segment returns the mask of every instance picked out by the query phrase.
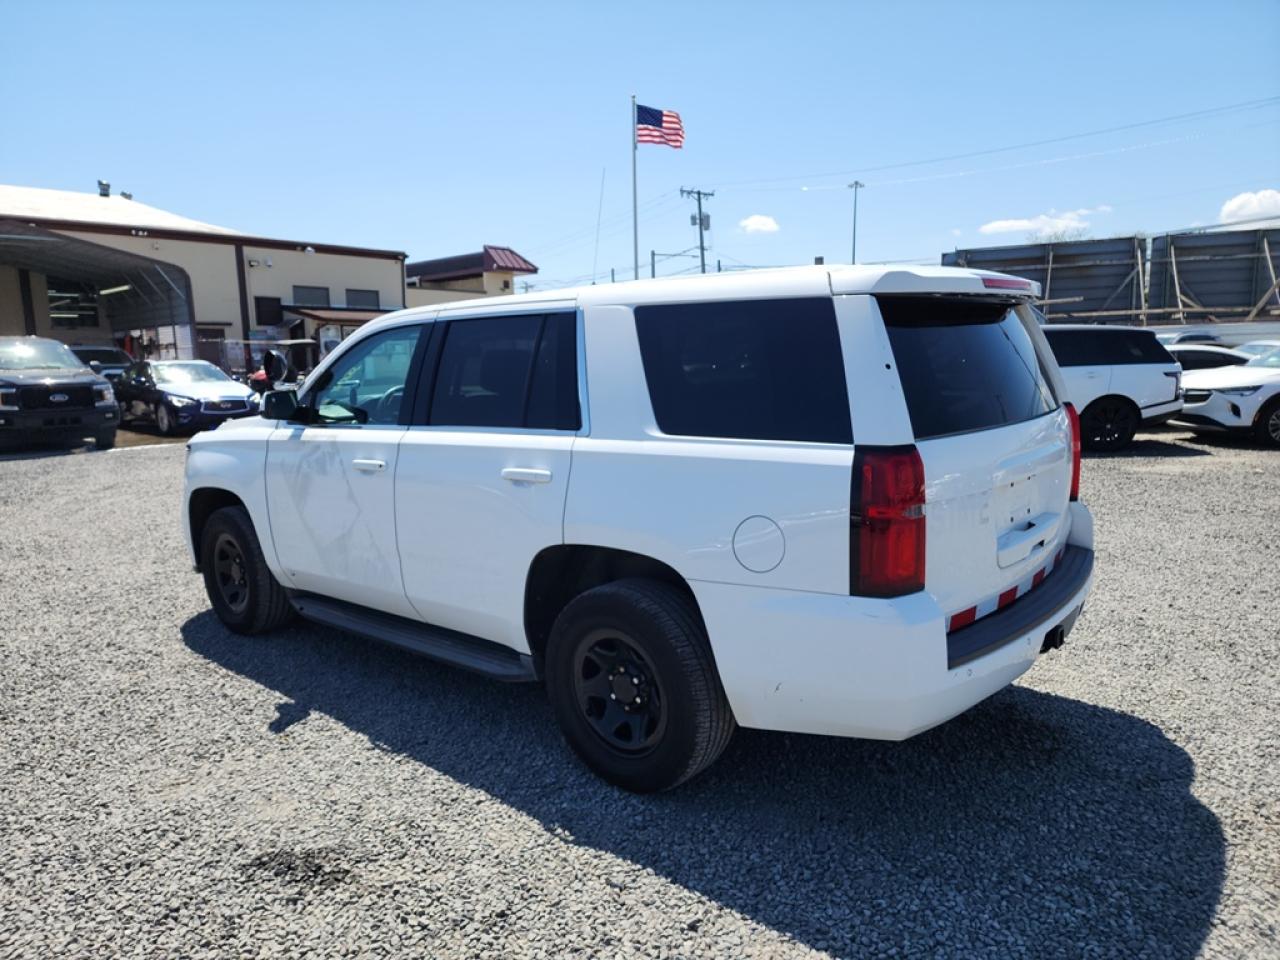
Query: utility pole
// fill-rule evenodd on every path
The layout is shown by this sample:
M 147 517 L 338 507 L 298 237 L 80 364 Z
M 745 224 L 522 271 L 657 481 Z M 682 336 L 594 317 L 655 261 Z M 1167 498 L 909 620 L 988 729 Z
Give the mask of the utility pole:
M 681 187 L 680 192 L 682 197 L 694 197 L 697 204 L 696 224 L 699 231 L 699 248 L 701 273 L 706 274 L 706 265 L 704 231 L 710 227 L 709 214 L 704 215 L 702 208 L 702 202 L 704 198 L 712 198 L 715 192 L 696 189 L 688 189 Z
M 856 180 L 848 185 L 853 191 L 854 200 L 853 205 L 852 235 L 851 248 L 851 264 L 856 264 L 857 211 L 858 195 L 858 191 L 866 186 L 861 182 Z

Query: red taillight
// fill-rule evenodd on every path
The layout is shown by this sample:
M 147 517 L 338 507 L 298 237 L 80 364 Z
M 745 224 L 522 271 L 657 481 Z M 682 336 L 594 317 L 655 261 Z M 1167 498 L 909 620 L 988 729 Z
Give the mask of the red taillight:
M 856 595 L 882 597 L 898 596 L 923 590 L 925 581 L 924 469 L 919 453 L 914 446 L 894 447 L 858 447 L 854 457 L 851 505 L 850 593 Z
M 995 277 L 982 277 L 983 286 L 989 289 L 1003 289 L 1027 291 L 1032 291 L 1032 285 L 1030 281 L 1015 278 Z
M 1064 404 L 1070 422 L 1072 467 L 1070 494 L 1070 500 L 1076 502 L 1079 498 L 1081 463 L 1081 428 L 1079 416 L 1071 402 Z

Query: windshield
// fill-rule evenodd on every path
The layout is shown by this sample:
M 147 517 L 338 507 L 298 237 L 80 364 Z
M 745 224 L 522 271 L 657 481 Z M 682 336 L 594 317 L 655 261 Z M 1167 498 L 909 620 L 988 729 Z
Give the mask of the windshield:
M 221 369 L 207 362 L 201 361 L 194 362 L 156 363 L 152 365 L 154 379 L 157 383 L 178 384 L 224 381 L 231 379 Z
M 95 361 L 105 365 L 127 365 L 132 363 L 132 359 L 128 354 L 121 350 L 113 348 L 78 347 L 71 350 L 85 364 Z
M 1238 346 L 1234 349 L 1256 356 L 1263 355 L 1274 351 L 1280 348 L 1280 342 L 1257 341 Z
M 24 339 L 0 340 L 0 369 L 22 370 L 79 368 L 85 366 L 66 346 L 58 342 L 34 338 Z
M 1268 353 L 1255 357 L 1247 362 L 1245 366 L 1263 367 L 1275 369 L 1280 369 L 1280 347 Z

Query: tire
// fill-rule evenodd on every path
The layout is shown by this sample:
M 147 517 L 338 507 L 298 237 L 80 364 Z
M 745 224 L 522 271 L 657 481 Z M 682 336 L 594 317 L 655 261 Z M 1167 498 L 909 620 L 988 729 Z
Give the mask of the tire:
M 1082 444 L 1086 449 L 1108 452 L 1116 451 L 1128 446 L 1136 433 L 1141 421 L 1140 413 L 1135 405 L 1125 397 L 1109 396 L 1097 399 L 1088 405 L 1080 416 Z
M 117 431 L 116 427 L 111 429 L 97 433 L 95 437 L 95 443 L 96 449 L 103 451 L 112 449 L 116 445 Z
M 548 695 L 566 741 L 582 761 L 602 779 L 631 791 L 645 793 L 670 789 L 698 774 L 715 760 L 727 745 L 736 725 L 717 673 L 706 633 L 691 596 L 665 583 L 630 578 L 591 589 L 570 602 L 556 620 L 546 649 L 545 673 Z M 620 704 L 634 692 L 634 704 Z
M 164 436 L 172 436 L 174 432 L 174 426 L 173 419 L 166 404 L 162 402 L 153 405 L 153 413 L 157 429 L 160 434 Z
M 230 506 L 215 511 L 204 524 L 200 546 L 201 565 L 207 593 L 213 609 L 221 622 L 232 632 L 249 635 L 263 633 L 287 623 L 295 615 L 287 593 L 275 579 L 267 566 L 250 517 L 244 507 Z
M 1271 447 L 1280 448 L 1280 397 L 1276 397 L 1263 407 L 1255 422 L 1254 430 L 1255 436 L 1259 443 Z

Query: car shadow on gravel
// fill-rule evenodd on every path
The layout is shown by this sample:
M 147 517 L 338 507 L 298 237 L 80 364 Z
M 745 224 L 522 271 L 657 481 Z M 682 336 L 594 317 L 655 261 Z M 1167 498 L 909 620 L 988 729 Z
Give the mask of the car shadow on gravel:
M 1015 685 L 944 726 L 899 744 L 740 730 L 720 760 L 702 776 L 670 793 L 643 798 L 609 787 L 581 768 L 561 741 L 540 687 L 501 685 L 320 627 L 296 626 L 255 641 L 231 635 L 206 611 L 183 624 L 182 638 L 193 652 L 282 695 L 278 709 L 243 721 L 259 730 L 281 730 L 322 712 L 376 744 L 486 792 L 536 819 L 563 841 L 609 852 L 817 949 L 841 955 L 972 955 L 1193 957 L 1208 932 L 1223 885 L 1225 844 L 1220 822 L 1189 790 L 1195 771 L 1190 757 L 1154 726 L 1130 715 Z
M 1086 459 L 1098 458 L 1103 459 L 1190 457 L 1211 456 L 1210 451 L 1181 443 L 1172 442 L 1166 438 L 1160 438 L 1140 436 L 1123 449 L 1112 452 L 1085 450 L 1082 455 Z

